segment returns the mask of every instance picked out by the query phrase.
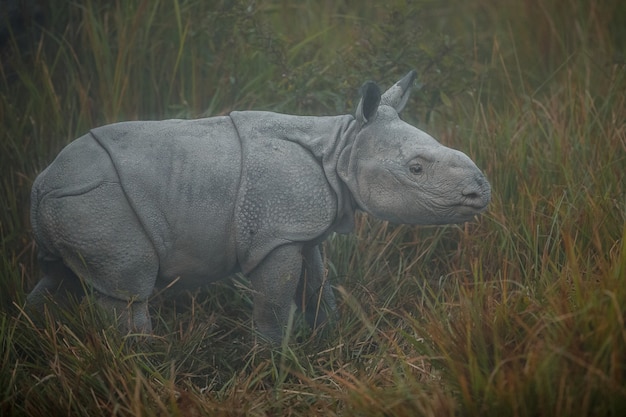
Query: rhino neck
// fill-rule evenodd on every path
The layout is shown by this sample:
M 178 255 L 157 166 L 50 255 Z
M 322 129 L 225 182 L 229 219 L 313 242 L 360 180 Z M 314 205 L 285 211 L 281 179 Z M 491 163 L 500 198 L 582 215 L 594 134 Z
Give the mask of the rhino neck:
M 336 195 L 337 201 L 337 214 L 331 229 L 339 233 L 350 233 L 354 228 L 354 212 L 357 206 L 348 187 L 339 177 L 337 167 L 342 152 L 355 138 L 358 124 L 352 115 L 331 116 L 298 116 L 259 111 L 246 111 L 244 112 L 232 112 L 230 116 L 234 122 L 240 135 L 249 135 L 253 137 L 257 135 L 270 135 L 275 138 L 296 143 L 306 149 L 319 161 L 328 182 Z
M 348 186 L 341 178 L 339 174 L 339 168 L 340 161 L 347 148 L 351 148 L 353 142 L 359 127 L 354 117 L 347 115 L 333 118 L 336 123 L 332 125 L 332 129 L 326 131 L 326 145 L 322 152 L 315 153 L 315 147 L 309 148 L 314 155 L 320 160 L 327 179 L 337 196 L 337 216 L 332 228 L 334 232 L 345 234 L 351 233 L 354 229 L 354 213 L 357 208 L 357 204 Z

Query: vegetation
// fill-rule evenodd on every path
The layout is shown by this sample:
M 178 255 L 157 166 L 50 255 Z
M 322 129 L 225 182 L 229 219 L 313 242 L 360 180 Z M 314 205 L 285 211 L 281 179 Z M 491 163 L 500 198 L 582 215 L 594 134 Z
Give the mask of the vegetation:
M 14 26 L 1 46 L 0 83 L 0 345 L 0 415 L 192 415 L 537 416 L 622 415 L 626 403 L 626 7 L 618 0 L 527 0 L 503 5 L 496 0 L 389 1 L 382 3 L 347 0 L 285 1 L 214 0 L 108 1 L 87 0 L 39 6 L 36 23 L 24 32 Z M 34 325 L 21 309 L 26 294 L 39 277 L 29 225 L 28 196 L 32 181 L 64 145 L 94 126 L 120 120 L 200 117 L 251 108 L 315 115 L 353 112 L 359 84 L 371 78 L 387 86 L 412 68 L 418 69 L 420 87 L 403 115 L 449 145 L 467 152 L 485 171 L 494 188 L 490 211 L 471 224 L 433 228 L 396 226 L 360 215 L 355 236 L 334 236 L 325 244 L 329 274 L 340 300 L 339 318 L 318 335 L 296 321 L 290 342 L 273 349 L 258 342 L 251 320 L 250 289 L 242 278 L 172 298 L 156 296 L 152 303 L 155 337 L 148 343 L 121 336 L 86 302 L 69 311 L 59 311 L 42 325 Z

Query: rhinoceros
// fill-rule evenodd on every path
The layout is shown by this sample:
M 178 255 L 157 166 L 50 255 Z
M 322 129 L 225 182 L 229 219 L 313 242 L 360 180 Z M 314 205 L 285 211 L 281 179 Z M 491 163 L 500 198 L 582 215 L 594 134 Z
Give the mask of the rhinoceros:
M 70 143 L 36 179 L 32 187 L 31 220 L 43 277 L 27 297 L 27 307 L 40 312 L 48 301 L 67 303 L 67 293 L 78 295 L 84 286 L 92 290 L 97 303 L 116 316 L 122 330 L 150 333 L 152 329 L 147 302 L 155 288 L 164 288 L 176 280 L 186 288 L 195 288 L 240 272 L 249 278 L 253 291 L 253 319 L 260 333 L 272 342 L 281 341 L 294 304 L 301 308 L 311 327 L 320 324 L 337 305 L 325 273 L 319 246 L 332 232 L 350 233 L 356 209 L 391 222 L 411 225 L 460 223 L 470 220 L 488 206 L 491 190 L 485 176 L 465 153 L 445 147 L 427 134 L 398 118 L 407 101 L 417 73 L 411 71 L 383 94 L 375 82 L 364 83 L 355 115 L 308 117 L 260 111 L 235 111 L 227 115 L 193 120 L 133 121 L 101 126 Z

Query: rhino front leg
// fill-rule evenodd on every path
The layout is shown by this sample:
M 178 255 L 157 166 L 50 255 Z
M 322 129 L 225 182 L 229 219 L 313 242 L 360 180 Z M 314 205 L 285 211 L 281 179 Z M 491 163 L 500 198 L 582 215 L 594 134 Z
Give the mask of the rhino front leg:
M 280 343 L 286 330 L 290 315 L 294 309 L 294 296 L 302 271 L 302 244 L 287 244 L 274 249 L 250 275 L 251 282 L 254 292 L 254 310 L 253 315 L 259 331 L 272 342 Z
M 334 295 L 331 288 L 330 283 L 326 277 L 319 245 L 305 247 L 303 251 L 304 261 L 304 270 L 297 289 L 296 296 L 296 304 L 304 312 L 307 323 L 313 328 L 323 324 L 336 309 L 336 304 Z

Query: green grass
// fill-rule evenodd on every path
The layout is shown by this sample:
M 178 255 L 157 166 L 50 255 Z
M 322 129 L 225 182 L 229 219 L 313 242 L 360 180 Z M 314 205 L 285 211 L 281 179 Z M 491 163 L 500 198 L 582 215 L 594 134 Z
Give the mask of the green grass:
M 16 35 L 3 47 L 0 68 L 0 356 L 0 415 L 162 415 L 567 416 L 621 416 L 626 408 L 626 10 L 620 1 L 527 1 L 505 6 L 495 0 L 391 1 L 382 6 L 354 1 L 266 2 L 177 0 L 91 1 L 44 6 L 44 29 Z M 359 84 L 370 78 L 388 86 L 412 68 L 418 69 L 420 86 L 403 114 L 448 145 L 466 152 L 483 168 L 494 189 L 490 211 L 467 225 L 432 228 L 397 226 L 359 215 L 355 235 L 331 237 L 325 246 L 329 275 L 340 301 L 338 320 L 320 333 L 310 332 L 296 316 L 290 342 L 273 349 L 258 341 L 251 319 L 251 291 L 243 278 L 174 297 L 157 296 L 151 304 L 155 337 L 148 341 L 122 336 L 88 302 L 53 314 L 37 327 L 20 311 L 27 293 L 39 277 L 29 223 L 29 191 L 33 180 L 65 144 L 94 126 L 115 121 L 218 115 L 237 109 L 261 109 L 315 115 L 353 112 Z

